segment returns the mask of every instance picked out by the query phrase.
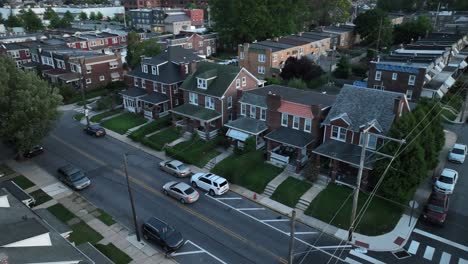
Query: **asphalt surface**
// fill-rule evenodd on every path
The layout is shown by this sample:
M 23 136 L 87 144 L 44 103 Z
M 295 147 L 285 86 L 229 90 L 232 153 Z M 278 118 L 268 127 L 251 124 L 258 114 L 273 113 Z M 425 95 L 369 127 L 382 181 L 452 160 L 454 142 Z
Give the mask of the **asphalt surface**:
M 194 204 L 184 205 L 162 193 L 163 184 L 176 178 L 156 168 L 160 160 L 126 144 L 109 137 L 96 138 L 83 134 L 81 125 L 72 119 L 74 112 L 70 111 L 64 113 L 53 132 L 44 141 L 45 153 L 35 158 L 35 162 L 44 169 L 55 175 L 57 168 L 67 163 L 71 163 L 83 169 L 92 181 L 91 187 L 79 192 L 97 206 L 103 209 L 131 230 L 134 230 L 123 167 L 123 154 L 128 152 L 128 171 L 134 196 L 139 225 L 150 216 L 155 216 L 172 225 L 182 233 L 187 243 L 172 256 L 180 263 L 287 263 L 290 226 L 289 219 L 271 210 L 231 192 L 219 197 L 210 197 L 198 188 L 201 198 Z M 297 236 L 294 245 L 295 258 L 294 263 L 328 263 L 341 263 L 344 258 L 338 259 L 333 256 L 336 246 L 347 251 L 351 249 L 348 245 L 340 245 L 340 240 L 297 222 L 296 227 Z M 313 262 L 308 261 L 312 258 Z

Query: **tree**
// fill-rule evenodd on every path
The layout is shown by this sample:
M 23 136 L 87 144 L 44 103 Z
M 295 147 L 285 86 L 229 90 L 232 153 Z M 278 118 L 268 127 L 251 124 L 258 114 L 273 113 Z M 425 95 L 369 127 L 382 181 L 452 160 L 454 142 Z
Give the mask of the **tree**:
M 297 78 L 292 78 L 287 82 L 287 86 L 299 89 L 308 89 L 307 84 L 304 80 Z
M 96 16 L 97 21 L 98 20 L 102 20 L 103 19 L 103 15 L 99 10 Z
M 394 33 L 394 43 L 399 44 L 403 43 L 405 44 L 409 43 L 414 40 L 415 42 L 419 38 L 424 37 L 428 33 L 432 32 L 432 25 L 431 21 L 428 17 L 424 16 L 420 16 L 415 20 L 407 22 L 400 25 L 395 26 Z
M 81 12 L 79 15 L 79 19 L 82 21 L 89 19 L 88 18 L 87 14 L 85 12 Z
M 28 31 L 32 31 L 34 32 L 40 30 L 44 28 L 42 22 L 42 21 L 30 8 L 29 10 L 20 15 L 22 20 L 24 24 L 25 29 Z
M 45 11 L 43 15 L 43 18 L 46 20 L 50 20 L 54 17 L 58 16 L 54 10 L 50 7 L 48 7 Z
M 342 56 L 337 64 L 337 67 L 333 74 L 337 78 L 345 79 L 349 77 L 351 74 L 351 67 L 348 59 L 346 56 Z
M 424 1 L 418 0 L 390 0 L 392 1 L 386 0 L 378 0 L 377 2 L 377 6 L 378 8 L 389 12 L 400 11 L 413 11 L 419 9 L 417 8 L 421 8 L 424 3 Z
M 150 57 L 155 55 L 161 52 L 162 48 L 160 44 L 158 43 L 156 39 L 151 39 L 139 42 L 139 36 L 135 32 L 131 32 L 128 34 L 127 55 L 126 60 L 128 65 L 132 68 L 136 67 L 140 64 L 141 56 L 146 56 Z
M 89 19 L 92 20 L 96 20 L 96 13 L 95 12 L 91 12 L 89 16 Z
M 12 28 L 13 27 L 23 27 L 24 25 L 22 20 L 18 17 L 12 14 L 10 14 L 10 15 L 5 22 L 5 26 Z
M 63 23 L 63 24 L 67 25 L 71 25 L 71 24 L 75 19 L 73 15 L 72 15 L 70 11 L 66 11 L 62 19 Z
M 352 8 L 351 1 L 347 0 L 311 0 L 308 8 L 309 12 L 308 19 L 310 24 L 321 25 L 328 25 L 336 23 L 343 23 L 349 20 L 350 16 L 350 11 Z
M 11 59 L 4 57 L 0 57 L 0 137 L 5 140 L 13 143 L 16 149 L 19 158 L 22 158 L 25 152 L 32 148 L 34 145 L 39 144 L 52 128 L 55 120 L 60 116 L 57 108 L 62 99 L 57 90 L 52 88 L 46 81 L 42 80 L 33 72 L 25 72 L 17 69 L 15 64 Z
M 256 141 L 255 137 L 251 136 L 246 139 L 244 144 L 243 151 L 245 153 L 252 152 L 256 150 Z
M 294 57 L 290 57 L 286 60 L 285 65 L 282 70 L 280 74 L 281 78 L 288 80 L 295 78 L 301 79 L 307 82 L 312 80 L 322 75 L 323 71 L 321 67 L 312 62 L 311 60 L 304 56 L 299 59 Z
M 356 26 L 355 30 L 368 45 L 377 46 L 380 48 L 389 47 L 393 41 L 392 35 L 393 31 L 393 27 L 387 15 L 384 11 L 377 9 L 373 9 L 368 11 L 357 16 L 354 22 Z

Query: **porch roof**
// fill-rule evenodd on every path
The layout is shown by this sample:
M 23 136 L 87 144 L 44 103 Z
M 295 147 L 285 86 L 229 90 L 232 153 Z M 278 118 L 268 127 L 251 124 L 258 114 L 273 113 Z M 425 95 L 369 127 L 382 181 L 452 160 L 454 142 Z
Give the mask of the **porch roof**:
M 191 118 L 198 120 L 207 122 L 212 121 L 221 117 L 221 114 L 213 110 L 207 109 L 203 107 L 190 104 L 184 104 L 182 105 L 177 107 L 170 110 L 172 112 L 179 115 Z
M 302 148 L 307 146 L 315 141 L 315 137 L 310 133 L 308 133 L 294 129 L 286 127 L 281 127 L 266 135 L 265 138 L 274 141 L 295 147 Z
M 139 98 L 139 100 L 149 103 L 154 104 L 158 104 L 169 101 L 169 99 L 167 95 L 160 93 L 156 92 L 152 92 L 152 93 L 147 94 Z
M 350 144 L 335 140 L 330 139 L 321 145 L 316 148 L 313 153 L 336 160 L 355 166 L 359 166 L 362 147 L 358 145 Z M 371 170 L 373 169 L 373 165 L 375 161 L 375 157 L 374 153 L 370 151 L 366 151 L 366 156 L 365 160 L 364 167 Z
M 144 89 L 132 87 L 126 90 L 120 92 L 121 95 L 129 97 L 137 97 L 142 96 L 148 93 L 147 92 L 145 89 Z
M 81 74 L 72 72 L 68 72 L 70 73 L 65 73 L 59 76 L 59 79 L 66 81 L 67 83 L 70 82 L 77 81 L 81 79 Z
M 268 128 L 265 121 L 249 118 L 245 117 L 241 117 L 241 118 L 231 121 L 224 125 L 227 127 L 244 132 L 250 134 L 257 135 L 267 130 Z

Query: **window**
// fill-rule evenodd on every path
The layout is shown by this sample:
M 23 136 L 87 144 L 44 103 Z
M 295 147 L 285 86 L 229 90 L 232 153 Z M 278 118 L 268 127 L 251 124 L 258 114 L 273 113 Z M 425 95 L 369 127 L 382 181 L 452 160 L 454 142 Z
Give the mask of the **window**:
M 166 88 L 163 84 L 161 87 L 161 93 L 166 94 Z
M 99 80 L 101 81 L 105 81 L 105 76 L 104 75 L 100 75 Z
M 80 45 L 82 48 L 87 48 L 87 42 L 81 42 Z
M 240 88 L 240 79 L 236 79 L 236 88 Z
M 246 105 L 245 104 L 241 104 L 241 115 L 244 116 L 246 115 Z
M 266 108 L 261 108 L 261 112 L 260 119 L 264 121 L 266 120 Z
M 117 38 L 115 37 L 113 38 L 112 39 L 112 43 L 115 44 L 117 43 Z
M 307 132 L 311 132 L 311 124 L 312 120 L 309 118 L 305 118 L 304 123 L 304 131 Z
M 175 100 L 175 105 L 178 106 L 179 104 L 179 100 L 177 97 Z
M 228 108 L 232 108 L 232 103 L 233 101 L 232 96 L 229 96 L 227 99 L 227 106 Z
M 148 66 L 147 65 L 143 65 L 142 71 L 145 73 L 148 73 Z
M 332 133 L 331 137 L 337 140 L 342 141 L 346 141 L 346 137 L 347 129 L 341 127 L 333 126 L 332 127 Z
M 256 107 L 251 105 L 250 108 L 250 118 L 251 118 L 255 119 L 256 117 Z
M 25 50 L 25 55 L 29 57 L 30 55 L 29 50 Z
M 406 98 L 409 100 L 413 99 L 412 98 L 413 91 L 411 90 L 407 90 L 406 93 Z
M 193 47 L 192 43 L 189 42 L 188 45 L 188 49 L 192 49 Z
M 299 48 L 299 53 L 301 56 L 304 52 L 304 49 L 303 48 Z
M 288 125 L 288 114 L 282 113 L 281 124 L 283 126 L 287 127 Z
M 199 41 L 198 44 L 199 47 L 203 47 L 203 41 Z
M 152 66 L 151 69 L 152 69 L 152 73 L 153 75 L 157 75 L 157 68 L 154 66 Z
M 91 82 L 92 82 L 90 78 L 87 78 L 86 80 L 86 84 L 91 84 Z
M 265 74 L 265 67 L 263 66 L 258 66 L 258 73 L 261 74 Z
M 136 78 L 134 78 L 134 86 L 137 87 L 138 87 L 138 79 Z
M 242 50 L 240 53 L 240 59 L 243 60 L 244 58 L 244 53 Z
M 375 76 L 375 80 L 380 81 L 381 79 L 381 71 L 376 71 Z
M 146 85 L 145 80 L 142 79 L 141 82 L 141 88 L 146 88 Z
M 273 62 L 277 62 L 277 54 L 273 54 Z
M 178 88 L 179 87 L 175 86 L 174 85 L 173 94 L 177 94 L 178 92 Z
M 199 78 L 197 78 L 197 80 L 198 88 L 205 89 L 207 89 L 207 80 Z
M 207 96 L 205 98 L 205 108 L 214 110 L 215 107 L 214 98 Z
M 378 137 L 376 135 L 372 134 L 368 134 L 367 144 L 367 148 L 374 149 L 376 149 L 377 143 L 377 141 Z M 359 146 L 360 145 L 362 146 L 364 142 L 363 143 L 364 137 L 364 133 L 361 133 L 360 138 Z
M 242 85 L 243 87 L 246 86 L 246 77 L 242 77 Z
M 86 72 L 87 74 L 91 74 L 92 70 L 92 67 L 90 66 L 86 66 L 87 70 Z
M 396 73 L 392 73 L 392 80 L 397 80 L 397 78 L 398 74 Z
M 299 129 L 299 122 L 300 118 L 297 116 L 293 116 L 293 129 Z
M 265 54 L 258 54 L 258 62 L 265 62 L 266 61 L 266 57 Z
M 409 78 L 408 84 L 410 85 L 414 85 L 415 84 L 416 76 L 414 75 L 410 75 Z
M 116 69 L 118 65 L 117 61 L 116 63 L 111 63 L 110 65 L 110 69 Z
M 198 94 L 194 93 L 189 93 L 189 103 L 193 105 L 198 105 Z

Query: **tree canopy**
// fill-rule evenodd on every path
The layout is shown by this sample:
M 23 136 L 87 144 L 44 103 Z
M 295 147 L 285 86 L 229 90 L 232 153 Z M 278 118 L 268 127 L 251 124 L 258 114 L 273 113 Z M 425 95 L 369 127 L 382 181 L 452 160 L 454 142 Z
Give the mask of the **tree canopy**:
M 46 20 L 51 20 L 53 17 L 58 16 L 54 10 L 50 7 L 48 7 L 45 11 L 43 15 L 43 18 Z
M 27 10 L 27 11 L 20 15 L 20 18 L 23 22 L 23 24 L 26 30 L 28 31 L 32 31 L 34 32 L 43 29 L 44 27 L 42 23 L 42 20 L 30 9 Z
M 10 15 L 5 21 L 5 26 L 10 27 L 23 27 L 24 25 L 22 19 L 21 19 L 17 16 L 13 15 Z
M 132 68 L 136 67 L 140 64 L 141 56 L 146 56 L 150 57 L 156 55 L 162 51 L 162 47 L 157 41 L 156 39 L 151 39 L 145 40 L 140 42 L 139 35 L 135 32 L 131 32 L 128 34 L 127 55 L 126 60 L 128 65 Z
M 96 13 L 95 12 L 91 12 L 89 16 L 89 19 L 92 20 L 96 20 Z
M 393 26 L 390 20 L 385 12 L 381 10 L 377 9 L 373 9 L 368 11 L 357 16 L 354 22 L 356 31 L 366 43 L 372 46 L 378 46 L 379 48 L 388 47 L 393 43 Z
M 347 21 L 350 17 L 350 11 L 352 7 L 351 1 L 347 0 L 310 0 L 308 6 L 308 19 L 312 24 L 319 25 L 328 25 L 336 23 L 343 23 Z
M 85 12 L 81 12 L 79 16 L 79 19 L 82 21 L 89 19 L 88 18 L 87 14 Z
M 419 38 L 424 37 L 426 33 L 430 33 L 432 30 L 432 25 L 431 21 L 428 17 L 424 16 L 420 16 L 415 20 L 407 22 L 400 25 L 395 26 L 394 31 L 394 44 L 405 44 L 410 43 L 413 39 L 415 42 Z
M 33 72 L 25 72 L 16 68 L 15 63 L 10 59 L 6 57 L 0 57 L 0 137 L 4 140 L 14 143 L 20 159 L 25 152 L 31 149 L 34 145 L 39 144 L 52 128 L 59 115 L 57 108 L 62 99 L 57 90 L 52 88 L 46 81 L 42 80 Z
M 99 10 L 98 13 L 96 15 L 96 19 L 98 20 L 102 20 L 103 19 L 103 15 Z
M 338 62 L 337 65 L 337 67 L 333 74 L 337 78 L 345 79 L 349 77 L 351 74 L 351 66 L 349 60 L 346 56 L 342 56 Z
M 284 66 L 280 74 L 281 78 L 288 80 L 296 78 L 307 82 L 319 77 L 324 73 L 320 66 L 317 65 L 312 61 L 306 57 L 302 57 L 298 59 L 294 57 L 289 57 L 286 61 Z

